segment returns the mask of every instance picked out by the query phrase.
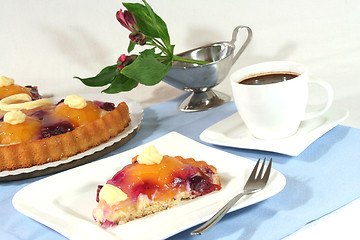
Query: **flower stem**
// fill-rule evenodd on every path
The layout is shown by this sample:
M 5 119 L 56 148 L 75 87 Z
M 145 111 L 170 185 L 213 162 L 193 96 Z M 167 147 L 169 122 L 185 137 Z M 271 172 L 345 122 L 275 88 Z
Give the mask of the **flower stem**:
M 163 50 L 161 51 L 168 53 L 168 49 L 165 47 L 167 46 L 165 46 L 159 41 L 155 38 L 152 38 L 153 42 L 158 45 L 159 48 Z
M 174 61 L 185 62 L 189 63 L 193 63 L 201 65 L 204 65 L 209 63 L 211 62 L 206 61 L 193 59 L 187 58 L 182 57 L 174 55 L 173 58 Z

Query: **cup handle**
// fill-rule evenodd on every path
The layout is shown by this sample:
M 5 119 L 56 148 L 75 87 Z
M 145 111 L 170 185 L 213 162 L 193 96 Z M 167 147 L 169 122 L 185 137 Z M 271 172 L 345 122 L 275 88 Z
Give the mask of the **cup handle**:
M 231 43 L 234 44 L 236 42 L 239 29 L 245 28 L 247 31 L 247 37 L 245 41 L 234 57 L 232 63 L 232 65 L 236 62 L 239 57 L 243 52 L 248 45 L 252 38 L 252 31 L 250 27 L 239 25 L 241 26 L 237 26 L 233 31 Z
M 334 92 L 333 89 L 329 83 L 321 81 L 308 81 L 309 84 L 315 84 L 322 87 L 325 91 L 327 95 L 327 102 L 323 109 L 315 111 L 307 112 L 305 114 L 303 120 L 307 120 L 318 117 L 319 116 L 323 114 L 329 109 L 332 104 L 334 96 Z

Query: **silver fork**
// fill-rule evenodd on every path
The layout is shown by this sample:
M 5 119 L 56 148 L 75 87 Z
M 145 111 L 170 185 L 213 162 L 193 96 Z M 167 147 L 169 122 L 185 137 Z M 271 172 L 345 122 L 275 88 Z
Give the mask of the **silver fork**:
M 221 219 L 229 210 L 242 196 L 252 194 L 259 191 L 265 187 L 268 181 L 270 175 L 272 160 L 271 158 L 267 168 L 263 177 L 262 175 L 264 168 L 266 158 L 264 158 L 263 162 L 258 175 L 256 175 L 260 161 L 260 158 L 259 158 L 246 183 L 244 186 L 243 191 L 237 195 L 232 199 L 223 207 L 211 218 L 197 229 L 191 232 L 191 235 L 200 235 L 207 231 Z

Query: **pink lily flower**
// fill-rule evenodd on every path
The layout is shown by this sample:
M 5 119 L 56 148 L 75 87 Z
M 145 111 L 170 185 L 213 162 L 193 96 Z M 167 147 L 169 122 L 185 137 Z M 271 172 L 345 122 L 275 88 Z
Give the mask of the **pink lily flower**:
M 120 24 L 132 32 L 137 31 L 139 30 L 137 26 L 137 23 L 135 17 L 133 13 L 126 10 L 123 12 L 121 8 L 116 14 L 116 17 Z
M 131 31 L 129 37 L 131 41 L 137 43 L 135 44 L 144 45 L 146 42 L 146 36 L 142 33 L 139 30 L 135 17 L 133 13 L 126 10 L 123 12 L 121 8 L 116 14 L 116 17 L 120 24 L 126 28 Z
M 135 55 L 125 56 L 127 55 L 123 54 L 118 58 L 117 64 L 117 68 L 120 70 L 122 69 L 133 62 L 135 60 L 137 56 Z

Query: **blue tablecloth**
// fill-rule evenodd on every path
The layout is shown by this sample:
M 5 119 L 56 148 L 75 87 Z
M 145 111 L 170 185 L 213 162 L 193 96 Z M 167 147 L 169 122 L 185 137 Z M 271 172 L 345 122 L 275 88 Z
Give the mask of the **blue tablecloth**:
M 215 148 L 254 160 L 264 157 L 273 157 L 273 167 L 283 173 L 287 180 L 287 184 L 283 191 L 271 198 L 252 206 L 228 214 L 217 225 L 204 235 L 198 236 L 190 236 L 189 234 L 195 227 L 175 235 L 170 239 L 267 239 L 280 239 L 294 232 L 309 223 L 339 208 L 360 197 L 360 144 L 360 129 L 351 128 L 339 125 L 322 136 L 297 157 L 292 157 L 275 153 L 251 150 L 231 148 L 211 145 Z M 233 114 L 236 110 L 235 105 L 231 102 L 217 108 L 202 112 L 186 113 L 178 111 L 177 106 L 185 96 L 184 95 L 173 100 L 155 105 L 145 109 L 140 131 L 130 142 L 110 154 L 111 155 L 127 150 L 155 139 L 171 131 L 175 131 L 200 142 L 199 136 L 202 131 L 217 122 Z M 11 200 L 16 192 L 27 185 L 44 177 L 10 182 L 0 183 L 0 239 L 65 239 L 64 237 L 47 227 L 17 212 L 12 205 Z

